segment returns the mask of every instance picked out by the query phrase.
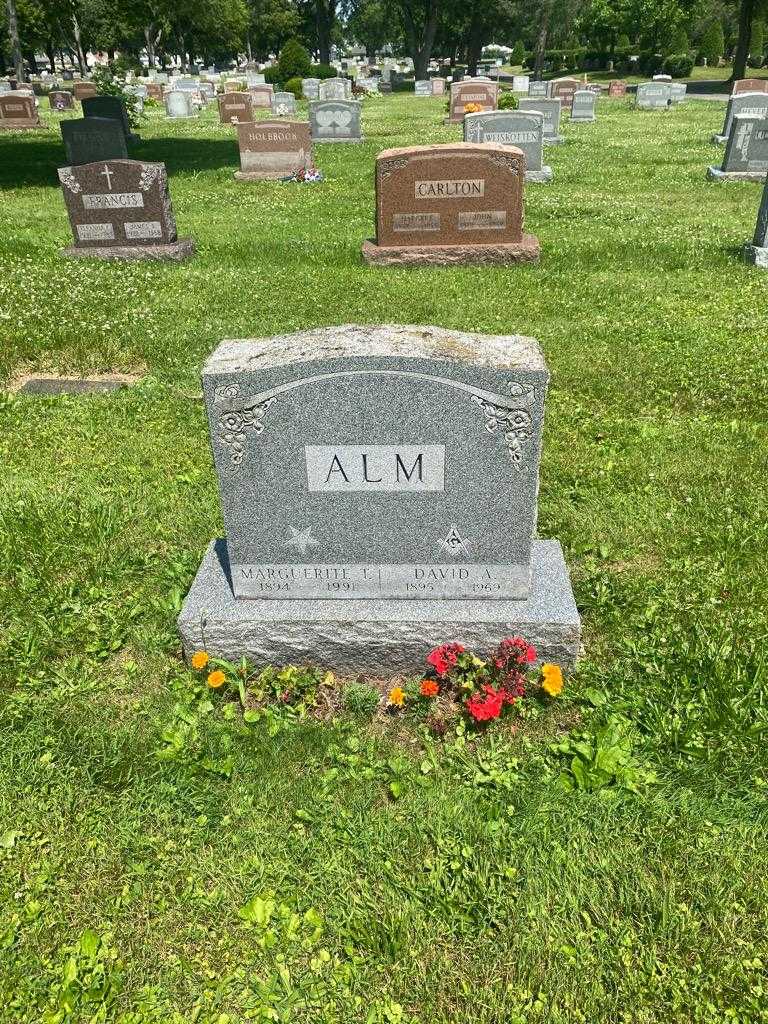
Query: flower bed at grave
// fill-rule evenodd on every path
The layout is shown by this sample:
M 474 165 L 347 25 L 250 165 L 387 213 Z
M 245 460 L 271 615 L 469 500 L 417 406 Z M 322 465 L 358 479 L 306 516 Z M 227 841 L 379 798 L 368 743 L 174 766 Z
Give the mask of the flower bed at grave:
M 453 720 L 461 720 L 471 729 L 480 730 L 513 714 L 529 693 L 543 700 L 558 697 L 563 689 L 563 676 L 559 665 L 546 663 L 536 672 L 532 667 L 537 657 L 535 648 L 521 637 L 505 638 L 485 660 L 456 642 L 444 643 L 428 653 L 424 677 L 405 681 L 389 689 L 369 687 L 369 711 L 382 719 L 410 717 L 424 722 L 435 735 L 443 735 Z M 289 666 L 252 670 L 245 661 L 237 665 L 199 651 L 191 657 L 191 665 L 210 689 L 238 696 L 246 721 L 273 717 L 275 713 L 292 717 L 330 718 L 343 707 L 344 702 L 334 674 L 315 667 Z

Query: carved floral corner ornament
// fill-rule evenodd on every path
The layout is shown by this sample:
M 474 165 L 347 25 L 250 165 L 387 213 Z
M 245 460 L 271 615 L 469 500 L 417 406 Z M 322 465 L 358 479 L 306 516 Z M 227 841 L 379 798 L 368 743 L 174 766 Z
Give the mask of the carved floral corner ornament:
M 528 409 L 535 401 L 535 390 L 534 385 L 508 381 L 509 398 L 515 400 L 508 406 L 493 403 L 479 396 L 473 396 L 472 401 L 481 407 L 486 419 L 485 428 L 490 433 L 495 433 L 498 428 L 502 429 L 513 467 L 519 472 L 522 468 L 526 445 L 532 433 L 532 418 Z

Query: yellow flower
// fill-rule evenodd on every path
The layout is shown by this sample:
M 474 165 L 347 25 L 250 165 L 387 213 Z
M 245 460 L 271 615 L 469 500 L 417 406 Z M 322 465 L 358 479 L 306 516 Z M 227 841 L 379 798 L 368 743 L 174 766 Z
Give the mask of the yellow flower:
M 542 689 L 550 696 L 554 697 L 559 695 L 563 689 L 563 676 L 560 666 L 550 663 L 546 663 L 541 666 L 542 680 Z
M 405 691 L 400 687 L 395 687 L 389 692 L 388 701 L 390 705 L 401 707 L 404 705 L 405 699 Z
M 207 683 L 210 688 L 220 688 L 225 683 L 226 679 L 225 673 L 221 670 L 215 670 L 208 675 L 207 679 Z
M 322 684 L 328 686 L 333 686 L 335 682 L 335 677 L 332 671 L 327 671 L 322 680 Z
M 192 655 L 191 662 L 192 668 L 196 670 L 201 670 L 209 663 L 209 656 L 207 652 L 203 651 L 197 651 Z

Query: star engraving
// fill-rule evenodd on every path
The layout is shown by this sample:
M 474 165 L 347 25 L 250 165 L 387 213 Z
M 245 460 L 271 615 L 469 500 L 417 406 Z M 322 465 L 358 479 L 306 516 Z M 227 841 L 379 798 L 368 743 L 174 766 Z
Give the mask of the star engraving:
M 311 534 L 312 525 L 303 530 L 299 530 L 293 527 L 287 527 L 291 535 L 283 544 L 284 547 L 296 547 L 303 556 L 306 552 L 308 547 L 318 546 L 320 541 Z
M 455 524 L 451 524 L 450 530 L 444 539 L 439 540 L 439 545 L 453 557 L 457 558 L 461 556 L 469 557 L 468 540 L 462 537 Z

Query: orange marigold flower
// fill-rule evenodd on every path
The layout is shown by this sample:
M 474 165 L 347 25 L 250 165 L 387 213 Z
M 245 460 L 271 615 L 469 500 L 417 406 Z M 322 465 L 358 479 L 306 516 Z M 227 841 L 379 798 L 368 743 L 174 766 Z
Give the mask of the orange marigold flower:
M 225 683 L 226 679 L 225 673 L 221 670 L 215 670 L 209 674 L 207 678 L 207 683 L 210 688 L 220 688 Z
M 389 704 L 394 706 L 401 707 L 404 705 L 406 693 L 401 687 L 395 687 L 389 692 L 388 699 Z
M 439 685 L 434 679 L 424 679 L 421 684 L 420 689 L 421 695 L 427 697 L 434 697 L 438 695 L 439 691 Z
M 562 691 L 564 685 L 562 671 L 559 665 L 550 663 L 546 663 L 541 666 L 542 682 L 542 688 L 550 697 L 558 696 Z
M 207 652 L 203 651 L 196 651 L 191 658 L 191 664 L 194 670 L 201 670 L 209 663 L 209 656 Z

